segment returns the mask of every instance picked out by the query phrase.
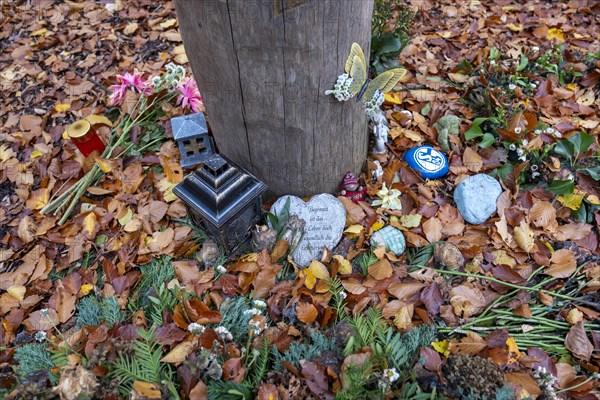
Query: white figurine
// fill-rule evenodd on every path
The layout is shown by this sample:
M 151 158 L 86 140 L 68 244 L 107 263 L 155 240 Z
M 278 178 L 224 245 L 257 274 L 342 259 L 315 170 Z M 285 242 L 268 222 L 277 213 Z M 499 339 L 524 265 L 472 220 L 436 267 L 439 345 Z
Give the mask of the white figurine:
M 387 123 L 387 120 L 384 112 L 380 110 L 379 112 L 374 115 L 372 119 L 373 123 L 373 132 L 375 139 L 375 145 L 372 153 L 379 154 L 383 154 L 387 153 L 387 149 L 385 145 L 388 139 L 388 133 L 390 129 Z

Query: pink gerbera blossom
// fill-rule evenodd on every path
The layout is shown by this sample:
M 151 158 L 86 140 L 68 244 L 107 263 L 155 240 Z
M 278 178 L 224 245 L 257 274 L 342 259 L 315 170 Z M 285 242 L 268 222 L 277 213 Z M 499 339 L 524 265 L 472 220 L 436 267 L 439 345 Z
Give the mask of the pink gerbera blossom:
M 142 93 L 147 95 L 151 93 L 152 89 L 147 82 L 143 80 L 140 72 L 136 68 L 133 74 L 127 73 L 124 75 L 117 75 L 117 78 L 120 84 L 109 86 L 114 91 L 110 97 L 111 104 L 116 105 L 120 105 L 124 101 L 127 89 L 130 88 L 138 93 Z
M 179 85 L 178 89 L 181 94 L 179 96 L 177 100 L 177 105 L 181 106 L 184 108 L 191 108 L 192 111 L 197 113 L 203 111 L 203 102 L 196 83 L 192 78 L 187 78 L 184 83 Z

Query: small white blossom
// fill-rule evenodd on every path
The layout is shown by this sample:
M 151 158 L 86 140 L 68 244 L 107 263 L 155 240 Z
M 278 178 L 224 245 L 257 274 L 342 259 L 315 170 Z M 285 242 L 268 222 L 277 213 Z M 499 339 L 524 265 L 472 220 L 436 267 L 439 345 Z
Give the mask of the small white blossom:
M 523 150 L 522 148 L 518 148 L 516 151 L 518 156 L 522 156 L 524 151 Z
M 267 308 L 267 304 L 264 300 L 260 299 L 254 299 L 253 302 L 254 306 L 259 309 L 263 310 Z
M 325 93 L 326 95 L 333 94 L 338 101 L 346 101 L 352 97 L 352 95 L 349 90 L 349 88 L 353 81 L 353 78 L 348 75 L 349 74 L 344 73 L 344 74 L 339 75 L 333 90 L 326 90 Z
M 257 335 L 259 335 L 261 332 L 260 323 L 257 321 L 250 320 L 248 325 L 250 329 L 252 334 Z
M 543 132 L 539 129 L 535 129 L 534 132 L 536 135 L 539 135 Z
M 197 323 L 190 323 L 188 326 L 188 331 L 196 335 L 202 334 L 204 332 L 205 328 L 204 326 Z
M 540 176 L 540 173 L 538 172 L 533 172 L 532 174 L 532 178 L 535 179 Z
M 557 138 L 561 138 L 562 136 L 561 132 L 557 131 L 554 133 L 554 136 Z
M 496 61 L 495 60 L 491 60 L 490 63 L 490 65 L 495 65 L 496 63 Z
M 538 52 L 539 51 L 539 47 L 538 46 L 534 46 L 530 49 L 534 52 Z
M 215 328 L 215 332 L 220 336 L 223 341 L 231 341 L 233 340 L 233 336 L 232 335 L 227 328 L 223 326 L 218 326 L 220 327 Z
M 552 134 L 556 131 L 551 127 L 549 127 L 544 131 L 548 134 Z
M 533 171 L 537 171 L 539 167 L 537 166 L 539 165 L 534 164 L 531 166 L 531 170 Z
M 516 134 L 520 134 L 522 132 L 522 128 L 520 127 L 516 127 L 515 126 L 514 131 Z
M 345 291 L 341 291 L 339 295 L 341 299 L 345 299 L 347 297 L 347 293 Z
M 40 312 L 41 315 L 47 317 L 49 314 L 49 312 L 48 308 L 43 308 L 45 309 L 41 309 Z
M 394 368 L 390 368 L 392 369 L 386 369 L 383 371 L 384 377 L 385 377 L 390 381 L 388 382 L 392 383 L 397 380 L 400 376 L 396 369 Z
M 527 146 L 529 143 L 527 139 L 524 139 L 522 142 L 522 146 Z
M 527 159 L 525 155 L 521 156 L 519 158 L 520 161 L 525 162 Z
M 365 101 L 364 105 L 365 109 L 365 113 L 373 120 L 377 119 L 377 115 L 380 111 L 380 107 L 384 101 L 384 93 L 376 90 L 372 98 Z
M 537 89 L 537 84 L 536 83 L 532 83 L 530 84 L 531 88 L 535 89 L 536 87 Z
M 42 331 L 43 330 L 38 330 L 34 335 L 35 340 L 39 342 L 43 342 L 46 338 L 47 336 L 46 332 Z
M 227 273 L 227 269 L 222 265 L 219 265 L 215 267 L 216 272 L 220 274 L 223 274 Z
M 516 145 L 513 143 L 512 142 L 509 146 L 509 150 L 514 151 L 516 150 Z
M 510 83 L 508 87 L 509 89 L 510 90 L 514 90 L 516 89 L 516 85 L 511 83 L 511 85 Z
M 252 309 L 247 310 L 243 312 L 246 315 L 260 315 L 262 314 L 261 310 L 260 310 L 256 308 L 252 308 Z

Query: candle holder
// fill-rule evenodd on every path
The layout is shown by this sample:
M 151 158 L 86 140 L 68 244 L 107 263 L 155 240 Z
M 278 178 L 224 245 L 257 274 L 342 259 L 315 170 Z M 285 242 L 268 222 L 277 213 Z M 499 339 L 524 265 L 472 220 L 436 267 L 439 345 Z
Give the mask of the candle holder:
M 99 156 L 103 152 L 106 146 L 96 131 L 87 120 L 79 120 L 70 125 L 67 130 L 67 134 L 71 140 L 76 146 L 82 154 L 87 157 L 97 150 Z
M 267 185 L 245 170 L 224 156 L 216 154 L 205 161 L 200 168 L 188 176 L 173 189 L 173 193 L 183 200 L 191 215 L 194 222 L 202 228 L 230 253 L 234 252 L 240 245 L 248 240 L 253 226 L 259 222 L 261 212 L 262 196 L 267 189 Z
M 185 169 L 189 169 L 203 162 L 209 158 L 214 154 L 214 145 L 212 139 L 208 134 L 206 121 L 202 113 L 199 113 L 172 118 L 171 121 L 173 136 L 177 143 L 181 156 L 181 166 Z

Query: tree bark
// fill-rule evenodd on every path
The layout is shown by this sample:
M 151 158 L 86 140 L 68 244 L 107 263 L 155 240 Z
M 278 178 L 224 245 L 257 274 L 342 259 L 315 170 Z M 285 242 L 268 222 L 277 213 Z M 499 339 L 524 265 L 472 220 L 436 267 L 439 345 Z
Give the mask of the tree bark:
M 176 8 L 184 45 L 203 99 L 212 131 L 219 151 L 256 175 L 277 195 L 292 194 L 303 196 L 324 192 L 335 192 L 344 174 L 349 170 L 359 173 L 366 159 L 368 141 L 367 120 L 361 103 L 354 100 L 339 102 L 332 96 L 325 96 L 324 91 L 333 87 L 338 75 L 342 73 L 352 42 L 360 43 L 368 58 L 373 0 L 175 0 Z

